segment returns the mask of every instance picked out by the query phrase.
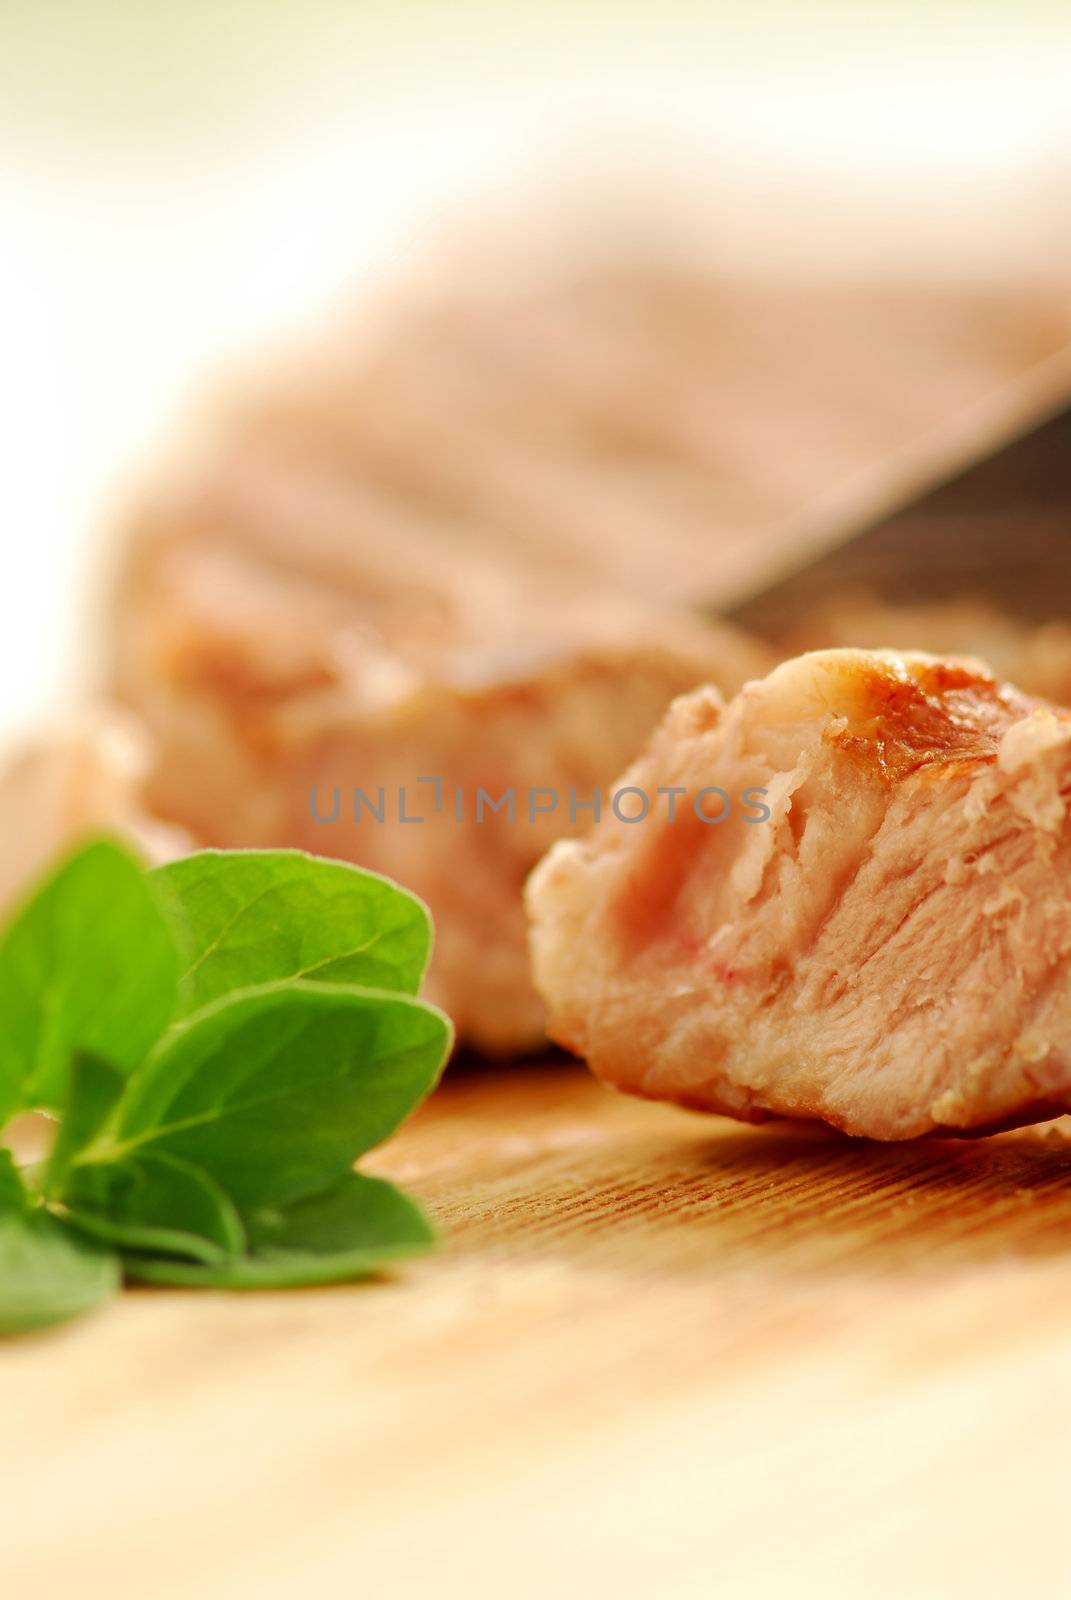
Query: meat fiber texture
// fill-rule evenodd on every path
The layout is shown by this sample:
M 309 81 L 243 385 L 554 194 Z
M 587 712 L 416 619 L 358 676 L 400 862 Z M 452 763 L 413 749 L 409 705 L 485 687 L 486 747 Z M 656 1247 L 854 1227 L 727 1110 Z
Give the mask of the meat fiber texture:
M 112 689 L 149 730 L 155 755 L 146 790 L 155 815 L 218 847 L 296 847 L 357 862 L 395 878 L 428 901 L 437 927 L 429 993 L 451 1014 L 463 1041 L 493 1055 L 535 1046 L 545 1038 L 543 1011 L 530 979 L 522 895 L 525 877 L 556 837 L 584 828 L 594 796 L 637 751 L 676 695 L 712 677 L 731 692 L 770 659 L 741 634 L 519 562 L 487 543 L 470 544 L 370 489 L 363 478 L 278 451 L 253 452 L 241 416 L 205 450 L 176 461 L 144 496 L 124 561 L 115 616 Z M 513 790 L 515 807 L 490 808 Z
M 780 1116 L 822 1120 L 849 1134 L 891 1141 L 932 1133 L 989 1131 L 1055 1116 L 1071 1107 L 1071 820 L 1071 713 L 1000 682 L 977 660 L 835 648 L 788 660 L 726 705 L 714 688 L 677 700 L 643 755 L 620 782 L 650 795 L 677 787 L 674 821 L 665 794 L 643 822 L 606 815 L 586 838 L 556 844 L 527 888 L 536 981 L 548 1004 L 551 1036 L 587 1059 L 595 1074 L 627 1092 L 749 1120 Z

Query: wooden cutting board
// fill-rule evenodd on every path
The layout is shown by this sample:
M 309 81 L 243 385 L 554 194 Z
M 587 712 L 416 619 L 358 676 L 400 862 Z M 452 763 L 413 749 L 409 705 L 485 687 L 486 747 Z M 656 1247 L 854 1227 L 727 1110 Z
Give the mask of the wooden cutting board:
M 1071 1553 L 1065 1535 L 1071 1414 L 1071 1144 L 1031 1131 L 987 1141 L 882 1147 L 788 1126 L 754 1129 L 614 1097 L 574 1067 L 552 1062 L 523 1069 L 452 1073 L 442 1091 L 375 1162 L 420 1193 L 446 1232 L 445 1250 L 381 1283 L 336 1290 L 251 1295 L 137 1290 L 82 1324 L 0 1349 L 4 1460 L 0 1499 L 0 1595 L 129 1597 L 498 1596 L 1065 1595 L 1071 1590 Z

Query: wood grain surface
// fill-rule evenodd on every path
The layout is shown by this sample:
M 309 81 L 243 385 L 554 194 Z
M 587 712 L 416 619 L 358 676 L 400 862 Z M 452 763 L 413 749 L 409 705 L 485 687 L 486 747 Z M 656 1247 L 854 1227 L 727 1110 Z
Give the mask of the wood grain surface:
M 755 1129 L 614 1097 L 574 1067 L 553 1061 L 521 1069 L 458 1071 L 376 1162 L 422 1195 L 447 1235 L 443 1252 L 374 1285 L 274 1295 L 136 1290 L 82 1324 L 0 1349 L 4 1458 L 0 1488 L 0 1595 L 117 1597 L 492 1596 L 1066 1595 L 1071 1589 L 1071 1553 L 1065 1536 L 1071 1408 L 1071 1148 L 1055 1133 L 1025 1132 L 988 1141 L 881 1147 L 786 1125 Z

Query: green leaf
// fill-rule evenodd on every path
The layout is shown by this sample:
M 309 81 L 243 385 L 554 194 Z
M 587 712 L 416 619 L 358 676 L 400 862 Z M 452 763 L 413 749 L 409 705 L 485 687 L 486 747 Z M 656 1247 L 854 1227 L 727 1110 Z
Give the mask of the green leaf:
M 156 869 L 150 877 L 172 926 L 183 959 L 178 1016 L 183 1017 L 236 990 L 273 982 L 299 980 L 357 985 L 416 994 L 432 947 L 430 916 L 421 901 L 386 878 L 345 863 L 325 860 L 296 851 L 240 852 L 205 851 Z
M 30 1332 L 75 1317 L 116 1293 L 120 1282 L 119 1257 L 112 1251 L 80 1238 L 29 1197 L 8 1150 L 0 1150 L 0 1334 L 12 1335 Z
M 430 924 L 424 905 L 380 876 L 294 852 L 205 853 L 148 875 L 120 845 L 98 840 L 66 860 L 20 911 L 0 942 L 0 1124 L 17 1108 L 41 1106 L 63 1115 L 51 1156 L 33 1173 L 44 1198 L 28 1190 L 9 1153 L 0 1149 L 0 1331 L 23 1332 L 76 1314 L 117 1290 L 121 1253 L 131 1276 L 151 1281 L 248 1287 L 335 1282 L 366 1276 L 391 1259 L 428 1247 L 434 1235 L 421 1210 L 390 1184 L 352 1173 L 353 1161 L 388 1135 L 437 1082 L 452 1040 L 448 1018 L 415 997 L 430 950 Z
M 127 1080 L 98 1058 L 79 1052 L 71 1062 L 66 1103 L 56 1140 L 45 1168 L 42 1187 L 45 1194 L 51 1198 L 62 1191 L 74 1160 L 100 1135 L 111 1113 L 122 1095 Z
M 344 1174 L 361 1154 L 383 1140 L 436 1083 L 451 1043 L 451 1027 L 441 1012 L 411 997 L 349 987 L 299 983 L 249 990 L 197 1014 L 185 1028 L 164 1038 L 129 1085 L 118 1122 L 119 1154 L 138 1148 L 161 1151 L 204 1168 L 242 1209 L 281 1204 L 322 1189 Z
M 243 1252 L 246 1235 L 240 1217 L 228 1196 L 208 1175 L 192 1165 L 159 1152 L 146 1151 L 119 1161 L 74 1166 L 63 1200 L 64 1215 L 78 1230 L 123 1248 L 186 1256 L 201 1262 L 218 1262 Z
M 435 1241 L 434 1231 L 420 1207 L 388 1181 L 351 1172 L 328 1189 L 280 1209 L 254 1211 L 247 1218 L 249 1253 L 229 1261 L 206 1266 L 127 1255 L 125 1265 L 129 1278 L 152 1283 L 233 1288 L 286 1288 L 352 1281 L 374 1274 L 389 1262 L 427 1250 Z
M 168 1023 L 176 1005 L 177 957 L 170 931 L 143 870 L 133 855 L 115 843 L 102 839 L 83 848 L 63 862 L 23 907 L 0 941 L 0 1125 L 17 1107 L 59 1107 L 65 1090 L 70 1059 L 78 1049 L 96 1055 L 126 1073 L 140 1062 Z

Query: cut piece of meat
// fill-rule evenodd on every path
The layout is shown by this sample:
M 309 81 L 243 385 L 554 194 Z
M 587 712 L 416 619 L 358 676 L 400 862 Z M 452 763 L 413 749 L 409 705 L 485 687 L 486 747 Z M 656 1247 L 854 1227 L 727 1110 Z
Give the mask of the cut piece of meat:
M 514 566 L 413 527 L 396 507 L 371 518 L 359 478 L 347 487 L 278 461 L 250 463 L 238 440 L 221 435 L 214 453 L 160 481 L 146 500 L 123 574 L 116 619 L 113 687 L 151 729 L 156 755 L 147 790 L 154 812 L 216 847 L 291 846 L 349 859 L 394 877 L 428 901 L 437 925 L 429 992 L 451 1015 L 463 1040 L 493 1054 L 534 1046 L 544 1039 L 542 1008 L 530 980 L 522 896 L 524 878 L 555 838 L 584 827 L 593 790 L 607 783 L 650 734 L 674 696 L 712 677 L 730 690 L 769 664 L 766 652 L 735 631 Z M 513 790 L 514 809 L 490 809 Z
M 6 906 L 64 851 L 89 834 L 107 832 L 129 841 L 151 864 L 170 860 L 195 848 L 193 839 L 182 830 L 163 824 L 149 814 L 143 785 L 151 764 L 149 743 L 133 717 L 112 707 L 88 708 L 66 724 L 26 742 L 9 753 L 0 773 L 0 827 L 5 845 L 0 872 L 0 906 Z
M 984 1131 L 1040 1119 L 1071 1109 L 1071 714 L 998 681 L 976 660 L 842 649 L 802 655 L 750 685 L 728 706 L 709 688 L 677 701 L 642 757 L 620 782 L 659 800 L 642 823 L 607 814 L 585 840 L 558 843 L 533 875 L 528 890 L 536 982 L 548 1002 L 551 1036 L 586 1058 L 597 1075 L 629 1092 L 756 1121 L 772 1115 L 823 1120 L 850 1134 L 897 1140 L 937 1131 Z M 671 822 L 668 789 L 679 790 Z

